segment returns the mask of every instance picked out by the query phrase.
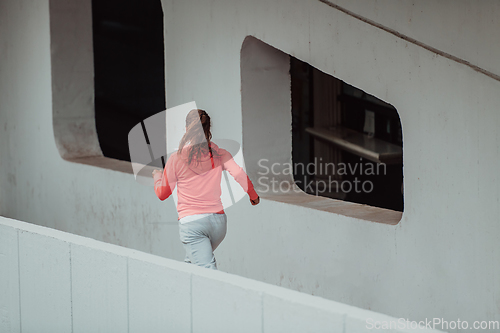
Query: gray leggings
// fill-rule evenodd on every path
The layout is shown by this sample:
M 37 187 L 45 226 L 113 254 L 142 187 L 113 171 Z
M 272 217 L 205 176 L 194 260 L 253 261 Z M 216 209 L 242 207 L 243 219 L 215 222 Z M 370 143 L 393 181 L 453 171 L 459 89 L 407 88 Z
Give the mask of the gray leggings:
M 183 223 L 179 223 L 179 231 L 180 239 L 186 251 L 184 262 L 191 263 L 203 267 L 217 270 L 216 260 L 213 252 L 223 240 L 226 234 L 227 228 L 227 219 L 226 214 L 218 214 L 214 213 L 196 220 Z

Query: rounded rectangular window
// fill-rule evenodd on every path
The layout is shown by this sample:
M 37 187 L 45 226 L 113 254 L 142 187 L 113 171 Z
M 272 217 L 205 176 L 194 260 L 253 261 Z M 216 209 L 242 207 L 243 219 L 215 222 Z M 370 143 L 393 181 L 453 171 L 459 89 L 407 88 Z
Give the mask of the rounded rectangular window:
M 399 115 L 393 106 L 278 49 L 252 36 L 246 36 L 241 49 L 241 84 L 243 137 L 242 144 L 248 173 L 261 197 L 271 200 L 373 222 L 395 225 L 401 221 L 403 209 L 403 166 L 402 127 Z M 332 67 L 324 65 L 332 73 L 336 73 Z M 356 80 L 363 78 L 355 75 Z

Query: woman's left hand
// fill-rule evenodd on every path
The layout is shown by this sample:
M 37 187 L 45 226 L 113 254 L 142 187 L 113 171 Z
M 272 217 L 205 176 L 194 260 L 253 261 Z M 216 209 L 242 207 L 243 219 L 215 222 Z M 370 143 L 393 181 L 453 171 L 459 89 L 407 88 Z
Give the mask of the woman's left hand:
M 154 169 L 152 173 L 152 174 L 154 178 L 156 174 L 159 173 L 161 174 L 163 171 L 158 169 Z
M 258 198 L 254 200 L 250 199 L 250 201 L 252 205 L 256 205 L 259 204 L 260 200 L 260 197 L 258 197 Z

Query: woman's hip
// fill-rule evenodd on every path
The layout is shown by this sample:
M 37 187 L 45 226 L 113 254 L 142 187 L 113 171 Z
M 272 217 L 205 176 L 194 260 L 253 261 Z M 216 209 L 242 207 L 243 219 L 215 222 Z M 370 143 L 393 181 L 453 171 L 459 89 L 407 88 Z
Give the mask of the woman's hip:
M 206 236 L 211 238 L 211 237 L 221 233 L 221 232 L 225 233 L 227 228 L 227 218 L 226 214 L 210 213 L 212 214 L 196 214 L 200 216 L 191 215 L 193 216 L 188 216 L 179 220 L 179 231 L 181 238 Z

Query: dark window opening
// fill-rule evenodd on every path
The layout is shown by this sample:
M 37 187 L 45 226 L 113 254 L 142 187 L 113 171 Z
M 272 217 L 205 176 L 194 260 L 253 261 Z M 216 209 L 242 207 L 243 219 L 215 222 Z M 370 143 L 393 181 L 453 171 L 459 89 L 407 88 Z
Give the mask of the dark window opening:
M 295 58 L 290 57 L 291 92 L 292 98 L 292 153 L 294 180 L 303 191 L 310 194 L 399 211 L 403 211 L 402 127 L 397 110 L 391 105 L 365 92 L 319 70 Z
M 104 156 L 121 160 L 130 161 L 128 142 L 128 133 L 132 128 L 143 120 L 165 109 L 164 35 L 163 30 L 163 12 L 160 0 L 143 1 L 139 0 L 92 0 L 95 85 L 95 110 L 96 128 L 101 148 Z

